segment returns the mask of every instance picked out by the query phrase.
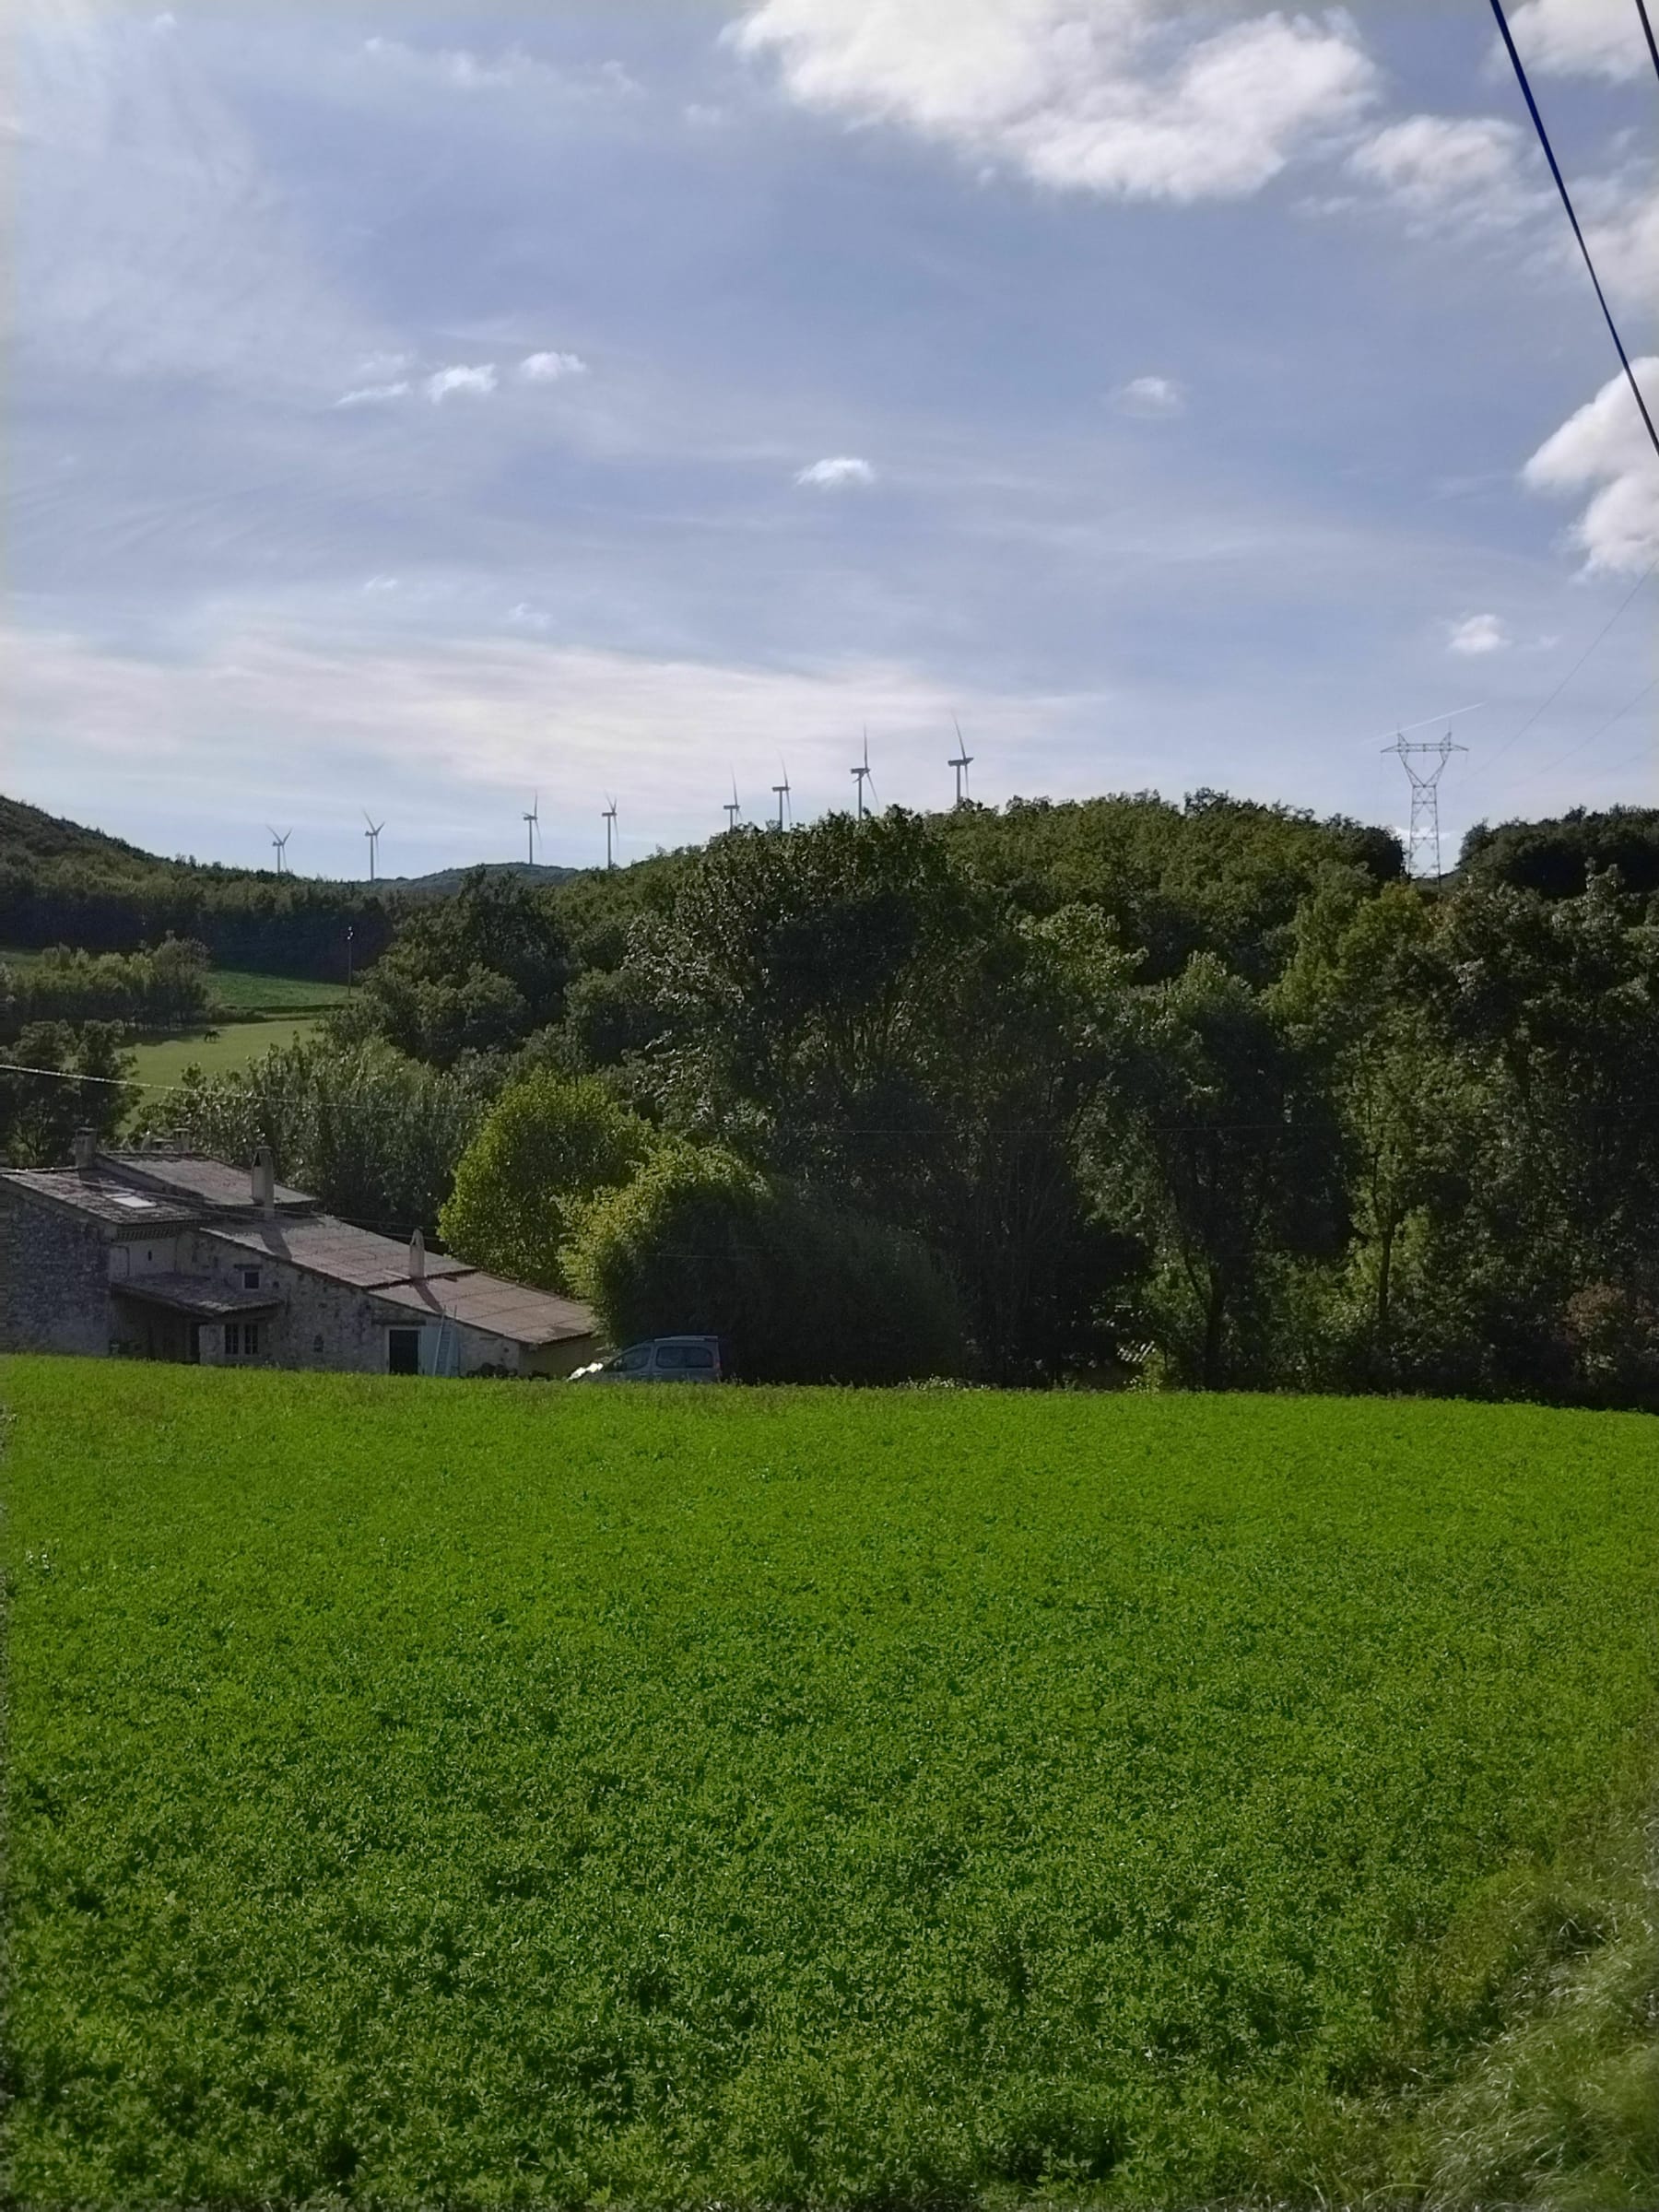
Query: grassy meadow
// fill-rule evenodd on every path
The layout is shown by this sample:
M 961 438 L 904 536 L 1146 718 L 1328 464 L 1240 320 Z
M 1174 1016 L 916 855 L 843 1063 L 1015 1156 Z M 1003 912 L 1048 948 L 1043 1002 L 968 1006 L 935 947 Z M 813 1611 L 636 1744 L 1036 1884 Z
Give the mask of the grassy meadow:
M 210 1075 L 221 1075 L 241 1067 L 271 1049 L 299 1041 L 314 1034 L 319 1025 L 315 1018 L 240 1019 L 218 1028 L 135 1041 L 131 1047 L 135 1080 L 147 1085 L 172 1085 L 193 1065 Z
M 26 2204 L 262 2202 L 1185 2206 L 1226 2202 L 1653 2203 L 1658 2171 L 1638 1838 L 1652 1788 L 1659 1664 L 1659 1429 L 1643 1418 L 1384 1400 L 529 1388 L 18 1359 L 0 1361 L 9 1639 L 9 2188 Z

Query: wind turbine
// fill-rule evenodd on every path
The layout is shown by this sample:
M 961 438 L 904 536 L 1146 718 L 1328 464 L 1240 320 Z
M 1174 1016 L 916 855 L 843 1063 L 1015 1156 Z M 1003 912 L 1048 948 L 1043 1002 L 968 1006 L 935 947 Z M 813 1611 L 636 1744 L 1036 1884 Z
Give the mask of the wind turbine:
M 955 770 L 956 781 L 955 804 L 959 808 L 968 796 L 967 772 L 973 757 L 967 754 L 959 721 L 953 713 L 953 721 L 958 739 L 958 754 L 947 762 Z
M 869 783 L 872 796 L 875 791 L 868 756 L 867 724 L 864 733 L 863 762 L 850 771 L 856 782 L 856 818 L 861 820 L 866 818 L 865 783 Z
M 723 809 L 726 816 L 728 831 L 735 830 L 741 812 L 734 772 L 732 782 L 732 797 L 730 801 L 724 803 Z
M 781 831 L 786 827 L 785 819 L 790 795 L 790 789 L 786 765 L 781 758 L 782 782 L 771 788 L 778 800 L 778 818 L 776 827 Z
M 527 828 L 528 858 L 531 867 L 535 865 L 535 842 L 539 825 L 538 816 L 539 795 L 538 790 L 533 796 L 533 807 L 522 817 Z
M 607 806 L 603 811 L 603 818 L 606 824 L 606 870 L 614 869 L 613 838 L 617 831 L 618 807 L 613 795 L 607 794 Z
M 384 827 L 384 823 L 375 824 L 365 809 L 364 818 L 367 827 L 365 833 L 369 844 L 370 865 L 369 881 L 371 885 L 376 879 L 378 838 Z
M 291 835 L 291 830 L 278 834 L 271 825 L 267 826 L 276 854 L 276 874 L 280 877 L 284 873 L 285 853 L 287 842 Z

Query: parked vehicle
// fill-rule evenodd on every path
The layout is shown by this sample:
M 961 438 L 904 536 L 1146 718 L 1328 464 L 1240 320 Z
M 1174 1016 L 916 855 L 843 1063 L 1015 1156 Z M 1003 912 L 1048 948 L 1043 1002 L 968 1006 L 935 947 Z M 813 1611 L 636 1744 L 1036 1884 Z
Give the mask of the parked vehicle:
M 712 1382 L 722 1380 L 719 1339 L 712 1335 L 684 1335 L 660 1338 L 630 1346 L 607 1359 L 577 1369 L 570 1380 L 607 1382 Z

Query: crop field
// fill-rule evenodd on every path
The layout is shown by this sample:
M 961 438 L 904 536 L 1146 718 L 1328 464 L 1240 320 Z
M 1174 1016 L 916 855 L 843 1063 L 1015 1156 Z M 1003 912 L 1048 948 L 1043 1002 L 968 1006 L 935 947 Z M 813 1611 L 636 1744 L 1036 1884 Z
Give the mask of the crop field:
M 1537 1975 L 1609 1938 L 1574 1902 L 1630 1839 L 1651 1785 L 1659 1665 L 1659 1428 L 1639 1417 L 1371 1400 L 598 1389 L 318 1377 L 12 1359 L 2 1363 L 9 1686 L 9 2190 L 22 2203 L 950 2205 L 1411 2202 L 1435 2181 L 1428 2117 L 1523 2019 Z M 1566 2105 L 1547 2157 L 1587 2157 Z

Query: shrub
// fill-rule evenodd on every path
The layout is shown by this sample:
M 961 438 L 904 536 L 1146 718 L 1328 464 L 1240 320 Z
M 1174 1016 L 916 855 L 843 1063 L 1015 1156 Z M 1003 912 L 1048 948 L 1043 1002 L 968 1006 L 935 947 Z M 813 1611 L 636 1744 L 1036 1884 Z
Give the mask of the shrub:
M 612 1342 L 687 1332 L 719 1335 L 729 1371 L 754 1381 L 887 1383 L 960 1371 L 966 1366 L 965 1326 L 956 1292 L 935 1260 L 917 1240 L 869 1219 L 814 1206 L 724 1151 L 674 1143 L 655 1153 L 630 1183 L 587 1207 L 567 1260 L 568 1278 L 594 1307 Z

